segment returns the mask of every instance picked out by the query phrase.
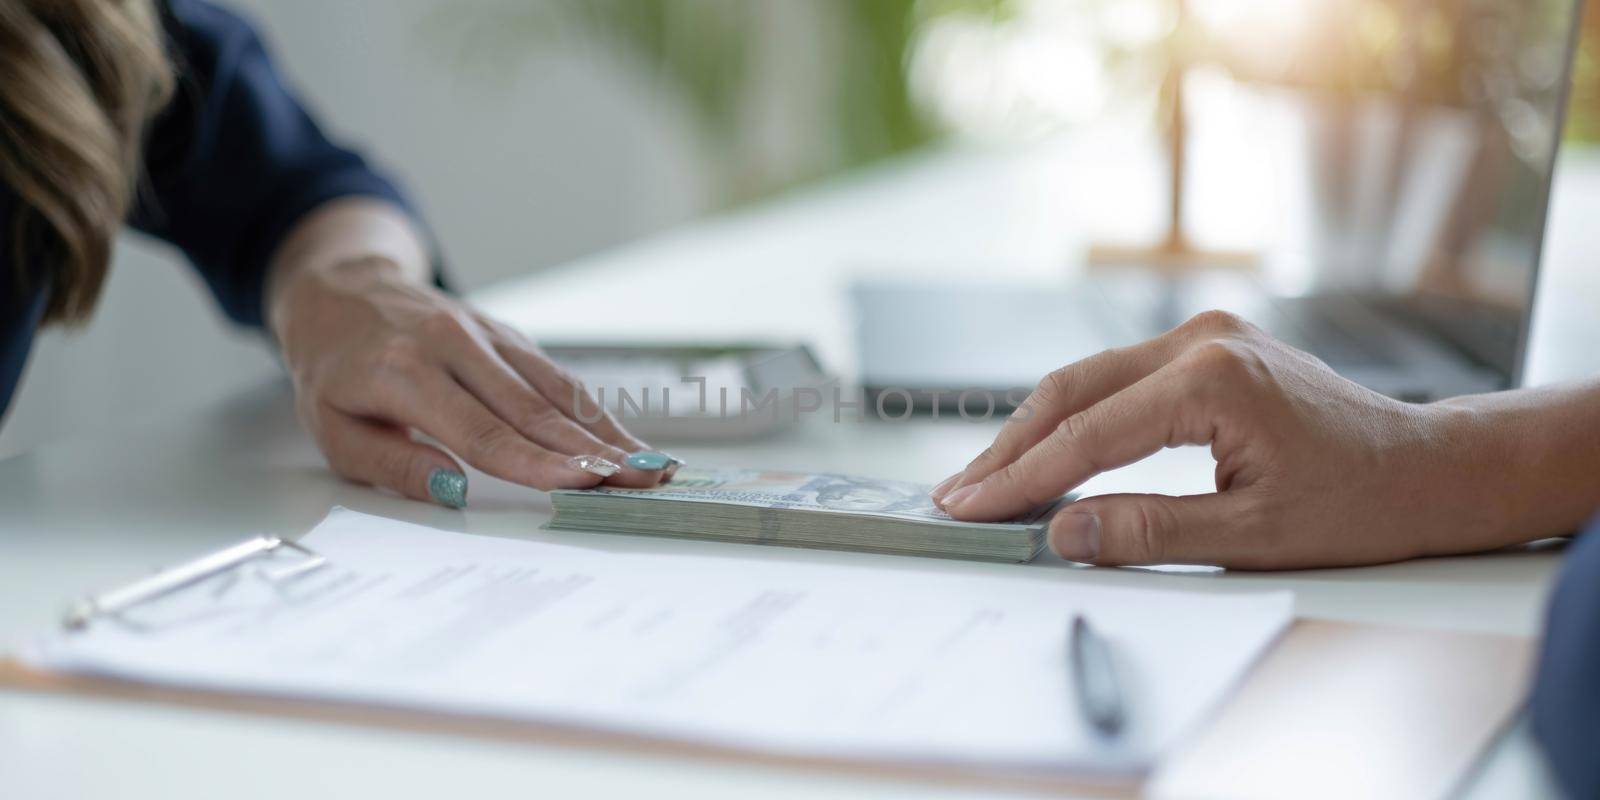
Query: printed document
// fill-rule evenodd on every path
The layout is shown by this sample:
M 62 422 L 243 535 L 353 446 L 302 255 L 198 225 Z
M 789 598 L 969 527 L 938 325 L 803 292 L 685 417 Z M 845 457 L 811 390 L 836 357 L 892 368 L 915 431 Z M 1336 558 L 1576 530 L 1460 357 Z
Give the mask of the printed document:
M 1218 706 L 1292 619 L 1292 596 L 1285 592 L 1228 595 L 1086 586 L 1073 571 L 1018 568 L 1013 575 L 966 575 L 917 567 L 885 568 L 879 558 L 854 567 L 753 558 L 607 553 L 571 546 L 449 533 L 338 509 L 300 542 L 328 559 L 320 568 L 297 569 L 292 552 L 248 564 L 87 627 L 40 640 L 23 657 L 37 667 L 181 687 L 434 710 L 810 757 L 1124 774 L 1141 772 Z M 1082 719 L 1072 690 L 1068 644 L 1070 621 L 1081 612 L 1109 643 L 1127 701 L 1128 725 L 1109 739 Z

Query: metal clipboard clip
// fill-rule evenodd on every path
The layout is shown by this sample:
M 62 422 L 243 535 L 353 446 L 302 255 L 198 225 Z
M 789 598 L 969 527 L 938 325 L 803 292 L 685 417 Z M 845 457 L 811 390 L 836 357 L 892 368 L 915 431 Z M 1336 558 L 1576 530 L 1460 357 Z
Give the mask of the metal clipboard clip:
M 163 570 L 127 585 L 85 598 L 73 604 L 65 614 L 62 623 L 67 630 L 82 630 L 97 618 L 113 616 L 135 606 L 173 593 L 238 567 L 248 562 L 286 549 L 295 551 L 306 558 L 298 563 L 272 572 L 263 571 L 263 576 L 274 581 L 281 581 L 319 569 L 328 562 L 323 556 L 293 541 L 262 535 L 181 565 Z

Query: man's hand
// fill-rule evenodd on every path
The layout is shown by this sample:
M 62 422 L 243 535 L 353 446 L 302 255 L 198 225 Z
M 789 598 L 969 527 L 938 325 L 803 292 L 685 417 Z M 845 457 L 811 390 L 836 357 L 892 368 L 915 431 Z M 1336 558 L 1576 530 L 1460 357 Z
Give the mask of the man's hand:
M 1216 493 L 1196 496 L 1112 495 L 1082 499 L 1063 509 L 1050 526 L 1050 546 L 1067 559 L 1106 565 L 1199 563 L 1258 569 L 1364 564 L 1511 544 L 1514 527 L 1494 501 L 1496 465 L 1509 465 L 1512 451 L 1486 432 L 1485 414 L 1469 403 L 1405 404 L 1357 386 L 1309 355 L 1274 340 L 1233 315 L 1210 311 L 1145 344 L 1099 354 L 1050 374 L 1010 420 L 991 447 L 933 491 L 936 501 L 958 520 L 1009 519 L 1078 486 L 1095 475 L 1137 461 L 1165 447 L 1208 444 L 1216 460 Z

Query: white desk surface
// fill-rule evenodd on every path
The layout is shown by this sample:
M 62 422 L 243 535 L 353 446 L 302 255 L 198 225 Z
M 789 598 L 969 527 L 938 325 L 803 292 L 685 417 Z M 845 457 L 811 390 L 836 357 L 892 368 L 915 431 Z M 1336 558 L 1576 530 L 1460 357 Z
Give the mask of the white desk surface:
M 579 537 L 595 546 L 631 551 L 722 551 L 756 559 L 875 563 L 887 569 L 953 573 L 1049 570 L 1069 581 L 1213 591 L 1292 588 L 1302 616 L 1521 634 L 1536 634 L 1560 549 L 1550 548 L 1368 568 L 1273 574 L 1077 569 L 1054 560 L 1024 567 L 540 531 L 550 509 L 546 496 L 473 475 L 470 509 L 462 514 L 393 498 L 333 479 L 294 421 L 287 386 L 277 382 L 205 408 L 173 407 L 166 422 L 124 433 L 63 442 L 0 462 L 0 643 L 13 643 L 53 624 L 66 598 L 261 532 L 299 534 L 335 504 L 449 529 L 527 538 Z M 608 338 L 794 338 L 812 342 L 831 369 L 847 373 L 852 366 L 843 288 L 853 274 L 952 272 L 981 263 L 994 271 L 1040 280 L 1061 273 L 1070 247 L 1059 222 L 1094 200 L 1070 190 L 1076 165 L 1094 162 L 1084 148 L 1049 145 L 1018 153 L 956 152 L 919 160 L 655 238 L 476 295 L 487 309 L 534 332 L 573 338 L 576 324 L 600 320 Z M 0 692 L 0 796 L 15 797 L 273 797 L 296 796 L 430 797 L 440 795 L 632 796 L 717 798 L 829 796 L 910 797 L 978 796 L 952 787 L 558 746 L 529 746 L 170 708 Z M 932 481 L 956 469 L 991 438 L 995 427 L 956 420 L 860 424 L 823 418 L 774 440 L 726 446 L 670 448 L 691 460 L 854 472 Z M 1598 372 L 1593 309 L 1600 296 L 1600 270 L 1585 269 L 1584 254 L 1600 252 L 1600 233 L 1583 223 L 1600 203 L 1600 161 L 1569 157 L 1559 184 L 1531 370 L 1534 382 Z M 1551 796 L 1548 779 L 1521 728 L 1497 744 L 1467 788 L 1473 797 Z M 1098 479 L 1088 490 L 1210 490 L 1209 454 L 1185 449 Z

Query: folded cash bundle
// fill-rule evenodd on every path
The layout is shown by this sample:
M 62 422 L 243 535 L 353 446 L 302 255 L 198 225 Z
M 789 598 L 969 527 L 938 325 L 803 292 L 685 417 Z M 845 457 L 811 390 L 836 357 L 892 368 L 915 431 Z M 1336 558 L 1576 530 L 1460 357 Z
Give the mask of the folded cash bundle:
M 1048 519 L 1056 506 L 1043 507 L 1024 519 L 1006 523 L 970 523 L 953 520 L 933 505 L 924 485 L 838 475 L 731 469 L 683 469 L 667 484 L 648 490 L 603 488 L 552 492 L 555 514 L 548 527 L 555 529 L 650 535 L 983 560 L 1029 562 L 1042 548 Z

